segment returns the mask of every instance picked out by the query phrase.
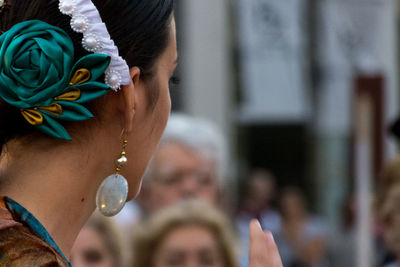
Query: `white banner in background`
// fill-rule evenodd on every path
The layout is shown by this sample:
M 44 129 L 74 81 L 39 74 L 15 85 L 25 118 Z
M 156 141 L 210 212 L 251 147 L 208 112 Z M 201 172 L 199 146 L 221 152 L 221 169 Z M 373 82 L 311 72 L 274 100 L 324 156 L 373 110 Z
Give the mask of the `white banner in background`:
M 322 133 L 331 134 L 348 134 L 351 128 L 353 89 L 353 78 L 357 73 L 366 75 L 383 74 L 385 79 L 386 93 L 385 112 L 388 120 L 396 116 L 398 104 L 397 82 L 397 15 L 396 0 L 318 0 L 319 8 L 318 35 L 318 55 L 321 77 L 319 92 L 318 128 Z
M 240 111 L 240 118 L 242 122 L 254 122 L 289 121 L 300 122 L 306 120 L 309 112 L 307 83 L 305 78 L 307 73 L 306 54 L 306 45 L 304 36 L 305 16 L 305 0 L 238 0 L 239 6 L 238 8 L 241 64 L 240 69 L 241 86 L 244 97 Z

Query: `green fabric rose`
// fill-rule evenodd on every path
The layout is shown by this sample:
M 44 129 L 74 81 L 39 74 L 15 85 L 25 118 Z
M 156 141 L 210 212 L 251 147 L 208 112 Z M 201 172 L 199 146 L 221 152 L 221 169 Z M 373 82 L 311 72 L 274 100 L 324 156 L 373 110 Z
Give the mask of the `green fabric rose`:
M 0 36 L 0 97 L 9 104 L 20 109 L 23 116 L 29 123 L 36 126 L 40 130 L 54 137 L 69 140 L 71 139 L 67 132 L 57 120 L 77 121 L 86 120 L 94 116 L 81 104 L 97 98 L 107 93 L 110 89 L 106 84 L 97 81 L 104 73 L 110 62 L 110 57 L 103 54 L 91 54 L 82 58 L 74 65 L 74 53 L 73 44 L 67 33 L 61 29 L 38 20 L 32 20 L 17 24 Z

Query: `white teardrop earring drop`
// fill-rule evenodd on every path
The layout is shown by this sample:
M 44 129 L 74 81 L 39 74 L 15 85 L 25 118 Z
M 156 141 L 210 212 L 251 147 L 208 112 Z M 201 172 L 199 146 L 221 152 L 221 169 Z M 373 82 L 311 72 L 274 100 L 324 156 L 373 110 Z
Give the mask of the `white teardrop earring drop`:
M 96 196 L 96 203 L 97 207 L 101 213 L 105 216 L 110 217 L 115 215 L 119 213 L 124 206 L 126 202 L 128 194 L 128 182 L 123 176 L 119 174 L 121 168 L 127 164 L 126 150 L 127 142 L 126 138 L 124 138 L 123 145 L 123 149 L 121 154 L 119 158 L 115 161 L 116 169 L 116 173 L 109 176 L 103 181 L 98 189 Z

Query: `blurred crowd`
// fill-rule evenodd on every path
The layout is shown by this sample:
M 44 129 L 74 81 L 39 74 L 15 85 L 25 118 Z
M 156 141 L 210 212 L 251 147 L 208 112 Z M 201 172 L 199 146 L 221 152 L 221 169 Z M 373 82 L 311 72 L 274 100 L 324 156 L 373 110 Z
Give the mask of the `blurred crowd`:
M 342 211 L 342 221 L 339 227 L 331 227 L 324 218 L 311 212 L 310 205 L 302 189 L 293 185 L 277 187 L 277 178 L 270 171 L 263 169 L 252 169 L 239 185 L 241 194 L 237 201 L 232 201 L 227 170 L 227 147 L 226 140 L 215 125 L 208 121 L 181 114 L 173 114 L 157 151 L 145 175 L 141 193 L 137 199 L 128 203 L 119 215 L 114 218 L 106 218 L 95 213 L 81 232 L 73 248 L 71 261 L 73 267 L 162 267 L 185 266 L 236 267 L 248 265 L 249 233 L 249 222 L 255 218 L 259 220 L 263 228 L 273 232 L 285 267 L 355 267 L 356 219 L 356 207 L 354 194 L 343 200 Z M 377 253 L 377 266 L 397 266 L 396 257 L 400 251 L 400 157 L 388 164 L 382 174 L 382 182 L 376 195 L 376 200 L 371 207 L 375 212 L 375 230 Z

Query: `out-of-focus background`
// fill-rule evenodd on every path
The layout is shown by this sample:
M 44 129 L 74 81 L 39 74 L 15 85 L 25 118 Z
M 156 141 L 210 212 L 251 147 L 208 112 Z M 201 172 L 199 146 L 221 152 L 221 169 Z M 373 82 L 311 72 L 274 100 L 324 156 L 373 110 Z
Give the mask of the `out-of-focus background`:
M 177 0 L 176 15 L 180 59 L 176 75 L 180 80 L 180 84 L 170 84 L 173 112 L 164 138 L 146 175 L 141 196 L 127 206 L 117 218 L 117 223 L 129 239 L 138 239 L 137 251 L 125 249 L 123 253 L 131 262 L 127 266 L 188 266 L 171 264 L 184 260 L 176 256 L 169 260 L 170 265 L 157 264 L 159 259 L 163 259 L 162 248 L 174 240 L 166 232 L 158 239 L 162 223 L 168 221 L 164 215 L 155 220 L 152 215 L 185 199 L 194 198 L 204 199 L 222 212 L 229 220 L 235 240 L 238 266 L 247 266 L 248 231 L 247 226 L 251 218 L 258 218 L 263 226 L 274 233 L 285 266 L 336 266 L 340 267 L 395 266 L 400 244 L 396 230 L 397 207 L 400 203 L 385 197 L 396 194 L 388 192 L 400 179 L 400 162 L 391 162 L 397 155 L 396 140 L 400 126 L 396 121 L 400 114 L 399 63 L 399 0 Z M 171 210 L 171 214 L 181 214 L 170 222 L 203 220 L 194 211 L 197 204 L 188 203 L 191 214 Z M 141 232 L 156 233 L 150 237 L 139 233 L 131 238 L 134 223 L 149 219 L 153 221 Z M 146 265 L 146 259 L 137 260 L 146 247 L 158 248 L 154 240 L 161 241 L 160 250 L 147 257 L 157 259 Z M 216 262 L 218 255 L 201 255 L 200 259 Z M 195 150 L 202 155 L 203 165 L 190 154 Z M 225 259 L 225 265 L 203 265 L 208 266 L 236 266 Z M 389 178 L 381 178 L 386 167 Z M 222 234 L 214 236 L 217 241 L 221 239 Z
M 333 223 L 341 220 L 340 204 L 350 191 L 355 190 L 358 164 L 364 163 L 357 153 L 356 123 L 359 119 L 357 105 L 366 98 L 371 106 L 370 116 L 365 115 L 374 129 L 369 146 L 372 161 L 366 172 L 374 181 L 383 163 L 396 154 L 395 138 L 389 135 L 389 126 L 399 114 L 399 96 L 398 42 L 399 22 L 398 1 L 390 0 L 187 0 L 178 1 L 177 15 L 180 62 L 177 73 L 181 80 L 180 86 L 171 86 L 173 110 L 209 119 L 218 125 L 229 141 L 229 173 L 233 186 L 239 181 L 253 168 L 265 168 L 274 173 L 280 186 L 295 184 L 304 190 L 314 209 L 327 217 Z
M 177 12 L 179 48 L 181 60 L 178 73 L 182 81 L 179 87 L 172 89 L 173 109 L 193 115 L 204 117 L 216 123 L 229 141 L 229 155 L 228 174 L 230 178 L 232 197 L 238 201 L 241 191 L 239 186 L 254 168 L 263 168 L 273 172 L 279 187 L 294 185 L 302 190 L 311 210 L 323 217 L 330 229 L 339 228 L 346 218 L 346 206 L 351 198 L 360 199 L 365 206 L 356 204 L 360 219 L 366 220 L 370 215 L 367 211 L 383 165 L 396 154 L 395 137 L 389 133 L 389 128 L 399 114 L 399 47 L 398 43 L 399 23 L 399 1 L 388 0 L 186 0 L 178 2 Z M 365 236 L 355 240 L 354 257 L 369 250 L 360 246 L 369 240 Z M 366 235 L 365 225 L 357 225 L 356 230 Z M 367 260 L 369 253 L 358 256 Z

